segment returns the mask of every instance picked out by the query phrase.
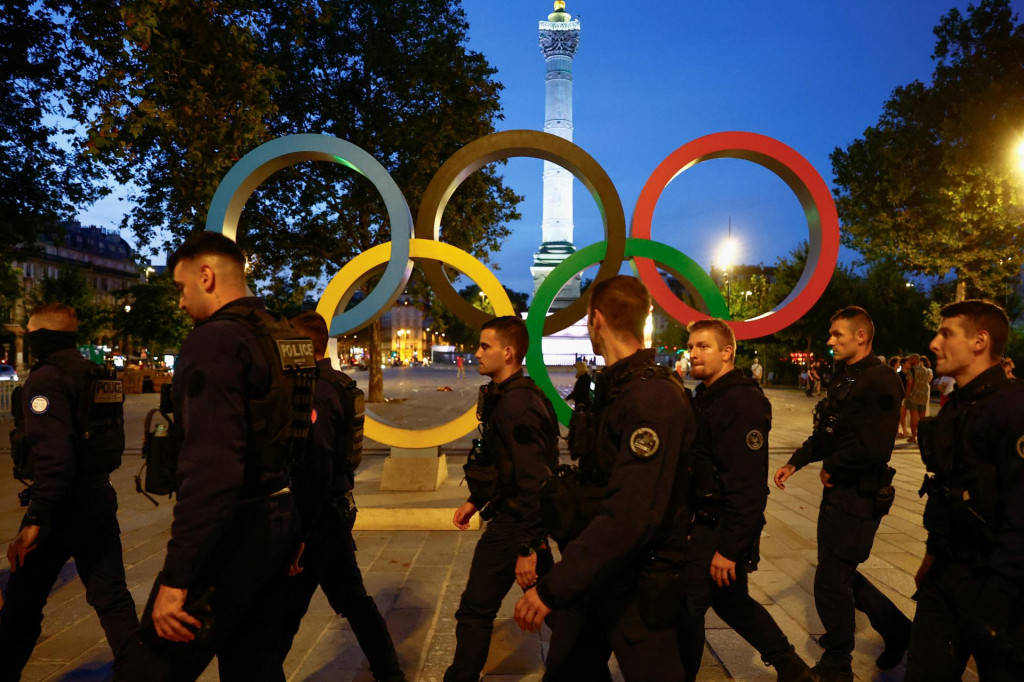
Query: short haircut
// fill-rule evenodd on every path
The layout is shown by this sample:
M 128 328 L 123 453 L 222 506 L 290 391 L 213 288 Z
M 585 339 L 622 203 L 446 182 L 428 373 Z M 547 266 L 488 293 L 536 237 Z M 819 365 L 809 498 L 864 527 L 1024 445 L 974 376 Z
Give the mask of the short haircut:
M 909 355 L 908 354 L 907 359 L 912 361 L 916 360 L 920 360 L 921 358 L 920 354 L 914 353 L 913 353 Z
M 860 329 L 866 330 L 867 338 L 867 342 L 869 346 L 872 344 L 874 333 L 874 325 L 869 315 L 865 309 L 859 306 L 848 306 L 836 312 L 830 319 L 830 324 L 835 323 L 837 319 L 847 321 L 853 331 L 855 332 Z
M 208 231 L 193 232 L 169 257 L 167 263 L 167 270 L 173 273 L 178 263 L 184 260 L 192 260 L 205 255 L 216 255 L 224 257 L 237 266 L 240 273 L 244 278 L 245 258 L 241 250 L 235 242 L 222 234 Z
M 317 355 L 326 356 L 327 352 L 328 335 L 328 329 L 325 319 L 318 312 L 312 310 L 305 311 L 293 317 L 290 321 L 297 331 L 313 340 L 314 352 Z
M 709 331 L 713 332 L 720 347 L 732 346 L 735 352 L 737 345 L 734 332 L 729 324 L 722 319 L 711 318 L 692 322 L 687 328 L 688 332 L 692 334 L 699 331 Z
M 516 362 L 521 364 L 529 349 L 529 335 L 524 321 L 518 317 L 511 315 L 492 318 L 482 325 L 481 330 L 492 329 L 502 344 L 512 348 Z
M 591 313 L 588 319 L 592 320 L 592 311 L 599 310 L 612 329 L 619 332 L 628 334 L 642 342 L 644 326 L 651 307 L 651 300 L 648 290 L 638 278 L 625 275 L 617 275 L 593 285 L 589 305 Z
M 902 364 L 902 360 L 900 356 L 892 356 L 888 362 L 889 366 L 894 368 L 898 367 Z
M 50 302 L 39 305 L 30 311 L 29 320 L 34 318 L 41 328 L 56 331 L 78 331 L 79 321 L 75 309 L 69 305 L 59 302 Z
M 1010 325 L 1008 316 L 1003 308 L 990 301 L 978 299 L 970 299 L 946 305 L 940 312 L 942 318 L 962 317 L 963 321 L 963 326 L 969 335 L 976 334 L 981 331 L 986 331 L 990 339 L 989 355 L 992 360 L 997 360 L 1003 355 L 1009 336 Z

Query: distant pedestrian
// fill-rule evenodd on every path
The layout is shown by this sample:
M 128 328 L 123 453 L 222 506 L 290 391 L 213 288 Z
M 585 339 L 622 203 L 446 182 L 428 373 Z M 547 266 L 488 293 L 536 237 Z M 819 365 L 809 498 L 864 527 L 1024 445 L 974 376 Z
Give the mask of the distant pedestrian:
M 1015 364 L 1012 358 L 1008 357 L 1003 357 L 1000 362 L 1003 369 L 1004 373 L 1007 378 L 1011 379 L 1015 378 L 1014 372 Z
M 465 378 L 464 359 L 462 355 L 459 355 L 456 357 L 457 373 L 457 378 Z
M 906 438 L 911 434 L 907 418 L 907 409 L 906 402 L 909 378 L 911 373 L 910 367 L 911 363 L 910 357 L 906 356 L 900 362 L 900 367 L 898 374 L 903 386 L 903 396 L 901 400 L 900 409 L 899 437 Z
M 904 402 L 910 423 L 910 435 L 908 439 L 908 443 L 917 443 L 918 424 L 926 411 L 931 372 L 921 364 L 921 356 L 915 353 L 909 356 L 910 372 L 908 377 L 906 390 L 907 396 Z
M 763 378 L 764 368 L 756 357 L 750 369 L 752 378 L 759 385 L 763 385 Z

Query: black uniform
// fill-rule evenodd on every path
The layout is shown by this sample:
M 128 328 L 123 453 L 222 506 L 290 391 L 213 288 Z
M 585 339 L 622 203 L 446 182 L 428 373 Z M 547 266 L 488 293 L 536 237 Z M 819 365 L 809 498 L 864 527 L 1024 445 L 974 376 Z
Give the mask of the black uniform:
M 175 427 L 183 430 L 178 467 L 180 482 L 165 562 L 152 591 L 140 629 L 143 650 L 131 659 L 131 680 L 177 680 L 197 678 L 216 654 L 222 680 L 284 680 L 276 628 L 270 626 L 281 616 L 264 605 L 275 600 L 298 545 L 298 516 L 288 487 L 287 460 L 290 445 L 284 437 L 293 414 L 294 391 L 282 383 L 283 369 L 280 351 L 269 351 L 265 329 L 272 327 L 290 329 L 290 325 L 269 315 L 258 298 L 239 298 L 196 326 L 183 345 L 173 380 Z M 188 589 L 185 610 L 205 623 L 194 642 L 174 643 L 156 635 L 150 615 L 161 584 Z
M 40 357 L 21 390 L 25 444 L 35 457 L 32 499 L 21 526 L 36 525 L 41 527 L 36 549 L 28 553 L 23 566 L 11 574 L 0 615 L 0 680 L 18 680 L 40 634 L 43 611 L 50 591 L 68 558 L 74 558 L 79 576 L 86 588 L 86 600 L 96 611 L 109 644 L 119 662 L 138 624 L 134 602 L 126 586 L 117 514 L 117 499 L 108 474 L 119 466 L 124 445 L 122 394 L 117 381 L 98 386 L 94 380 L 98 368 L 81 357 L 74 345 L 74 333 L 44 331 L 54 342 L 46 352 L 33 340 L 33 350 Z M 96 403 L 97 392 L 104 394 L 105 403 Z
M 1007 378 L 998 364 L 956 390 L 935 419 L 921 421 L 921 452 L 929 472 L 923 491 L 928 497 L 923 520 L 928 533 L 927 550 L 935 559 L 919 588 L 905 679 L 911 682 L 959 680 L 969 657 L 974 656 L 981 680 L 1019 680 L 1024 666 L 1024 522 L 1024 384 Z
M 909 621 L 894 604 L 857 571 L 857 566 L 868 558 L 879 523 L 892 504 L 892 470 L 888 467 L 898 426 L 903 389 L 897 376 L 875 356 L 871 355 L 855 363 L 843 365 L 829 387 L 826 398 L 817 405 L 815 432 L 790 458 L 789 463 L 798 469 L 811 462 L 822 461 L 834 487 L 825 487 L 817 524 L 818 562 L 814 585 L 815 606 L 827 633 L 818 641 L 826 649 L 818 666 L 825 670 L 849 671 L 855 642 L 855 609 L 865 612 L 874 628 L 883 636 L 887 645 L 905 643 L 909 634 Z
M 747 573 L 756 569 L 768 491 L 768 436 L 771 426 L 771 406 L 755 380 L 744 377 L 741 370 L 735 368 L 708 386 L 700 382 L 693 401 L 698 423 L 691 467 L 691 528 L 686 567 L 688 603 L 700 619 L 689 623 L 700 628 L 690 634 L 684 655 L 690 680 L 695 679 L 704 648 L 703 616 L 710 606 L 733 629 L 756 648 L 766 662 L 772 662 L 781 672 L 783 656 L 792 656 L 792 646 L 765 608 L 749 596 Z M 719 587 L 711 577 L 709 570 L 715 552 L 736 563 L 736 579 L 727 586 Z M 804 667 L 794 659 L 797 668 Z
M 655 366 L 653 350 L 640 350 L 605 369 L 597 376 L 591 424 L 586 432 L 599 434 L 593 449 L 581 455 L 580 470 L 607 485 L 597 514 L 577 537 L 563 547 L 561 560 L 537 585 L 538 596 L 554 613 L 551 618 L 552 634 L 545 680 L 608 680 L 607 662 L 613 650 L 625 679 L 649 682 L 684 679 L 677 630 L 681 619 L 681 567 L 687 525 L 685 495 L 689 444 L 695 435 L 694 418 L 687 393 L 661 368 Z M 573 438 L 588 437 L 581 428 Z
M 481 419 L 482 441 L 479 445 L 482 463 L 493 465 L 497 475 L 496 485 L 485 491 L 474 483 L 472 470 L 467 469 L 467 479 L 471 485 L 470 501 L 488 521 L 485 530 L 476 545 L 467 583 L 456 614 L 456 648 L 452 663 L 444 675 L 445 682 L 477 681 L 486 661 L 495 618 L 503 600 L 516 581 L 515 568 L 522 547 L 537 551 L 537 576 L 545 575 L 553 562 L 540 512 L 539 487 L 557 465 L 558 424 L 551 404 L 521 369 L 500 384 L 492 382 L 483 389 L 478 415 Z
M 293 471 L 293 488 L 302 523 L 305 546 L 301 559 L 302 572 L 288 579 L 283 590 L 281 656 L 286 656 L 315 591 L 319 585 L 335 612 L 346 617 L 368 661 L 375 679 L 391 682 L 404 682 L 405 678 L 386 624 L 372 597 L 367 594 L 356 558 L 356 545 L 351 533 L 358 512 L 352 495 L 355 471 L 362 450 L 362 395 L 348 388 L 354 381 L 332 367 L 330 358 L 317 362 L 319 373 L 315 393 L 311 451 Z

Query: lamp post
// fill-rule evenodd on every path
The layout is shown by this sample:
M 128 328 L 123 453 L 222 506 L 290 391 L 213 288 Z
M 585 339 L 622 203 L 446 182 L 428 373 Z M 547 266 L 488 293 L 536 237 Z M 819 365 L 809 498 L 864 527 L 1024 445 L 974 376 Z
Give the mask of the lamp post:
M 731 236 L 731 216 L 729 222 L 727 239 L 720 245 L 717 256 L 718 264 L 725 274 L 727 287 L 727 311 L 731 319 L 731 277 L 730 268 L 734 261 L 737 248 L 736 244 Z

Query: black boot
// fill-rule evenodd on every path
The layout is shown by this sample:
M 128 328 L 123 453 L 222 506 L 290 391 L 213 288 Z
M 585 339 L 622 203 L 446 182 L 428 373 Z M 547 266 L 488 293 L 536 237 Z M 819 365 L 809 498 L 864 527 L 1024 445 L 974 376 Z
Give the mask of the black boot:
M 779 682 L 820 682 L 820 678 L 814 673 L 806 663 L 795 651 L 794 647 L 790 646 L 784 653 L 774 656 L 766 662 L 775 668 Z
M 896 666 L 901 662 L 908 648 L 910 639 L 910 624 L 908 620 L 903 627 L 899 628 L 896 634 L 889 638 L 884 639 L 885 647 L 883 651 L 876 660 L 877 667 L 882 670 L 887 670 Z
M 852 670 L 847 667 L 842 669 L 829 666 L 820 662 L 811 669 L 812 674 L 816 675 L 819 682 L 854 682 L 854 676 Z

